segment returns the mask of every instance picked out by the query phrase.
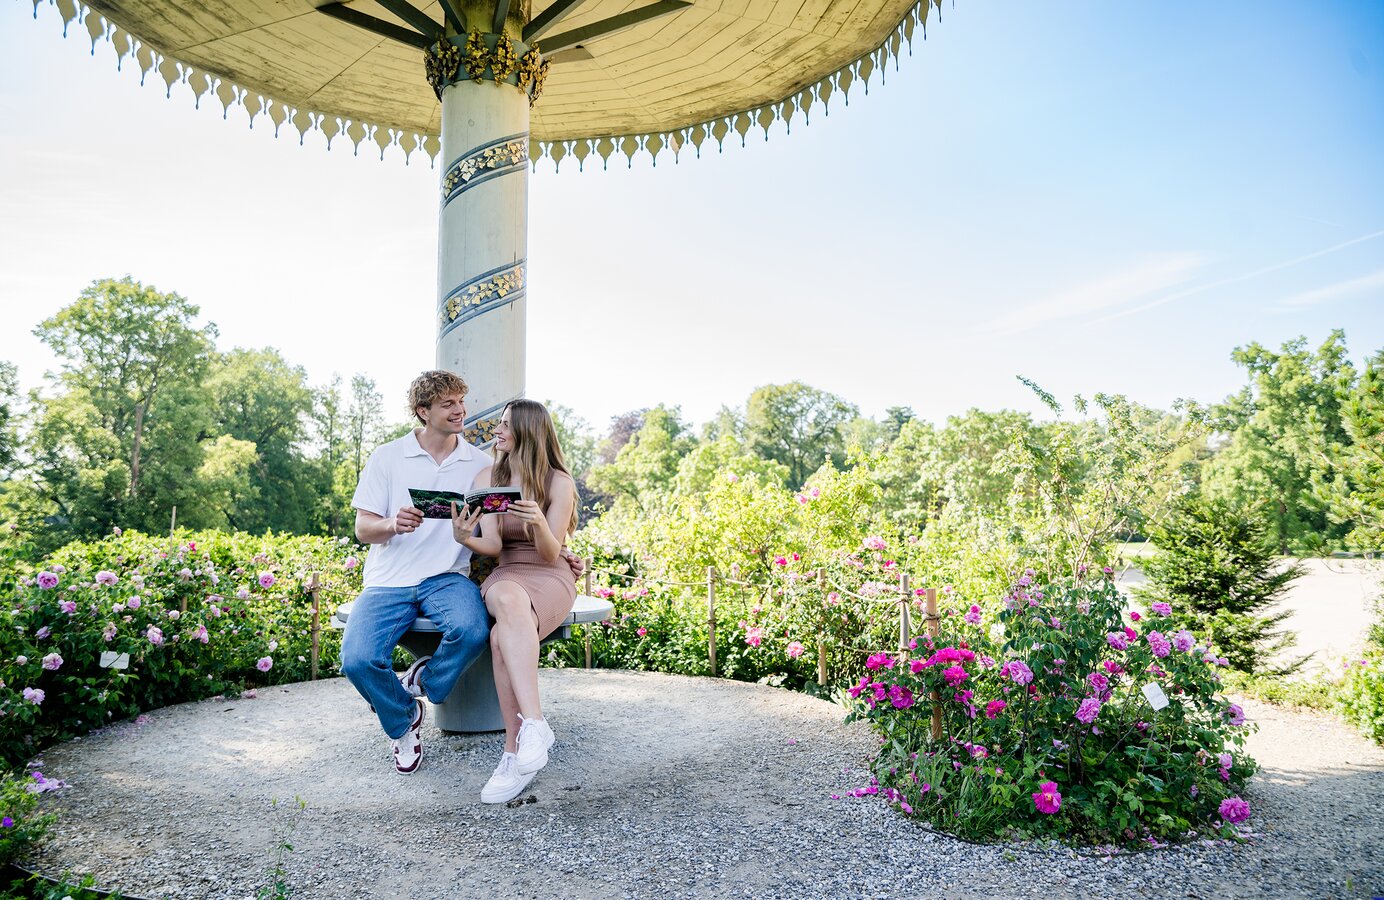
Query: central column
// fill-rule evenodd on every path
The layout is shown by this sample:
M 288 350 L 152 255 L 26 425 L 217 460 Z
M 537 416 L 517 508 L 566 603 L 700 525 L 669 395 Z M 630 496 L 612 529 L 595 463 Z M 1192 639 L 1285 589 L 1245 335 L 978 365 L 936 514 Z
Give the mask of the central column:
M 441 178 L 437 296 L 437 367 L 461 374 L 469 386 L 466 440 L 478 445 L 488 445 L 505 404 L 524 395 L 526 298 L 529 111 L 533 68 L 538 65 L 537 53 L 503 35 L 474 33 L 449 39 L 435 55 L 453 54 L 453 70 L 440 86 L 442 174 Z

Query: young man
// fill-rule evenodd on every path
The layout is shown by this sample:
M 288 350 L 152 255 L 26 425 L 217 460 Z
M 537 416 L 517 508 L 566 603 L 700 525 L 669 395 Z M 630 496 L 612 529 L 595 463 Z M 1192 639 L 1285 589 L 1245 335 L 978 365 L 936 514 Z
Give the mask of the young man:
M 355 534 L 360 542 L 372 545 L 365 564 L 363 589 L 347 622 L 341 649 L 341 672 L 371 704 L 391 744 L 396 771 L 408 775 L 417 770 L 422 758 L 420 732 L 426 714 L 425 698 L 437 704 L 445 700 L 460 676 L 488 646 L 490 622 L 478 588 L 468 577 L 471 552 L 454 539 L 451 520 L 424 519 L 422 511 L 412 505 L 409 489 L 468 491 L 478 473 L 491 466 L 491 457 L 461 439 L 466 415 L 466 382 L 449 371 L 427 371 L 414 380 L 408 391 L 409 406 L 422 427 L 375 449 L 364 468 L 352 501 L 356 512 Z M 421 613 L 442 629 L 441 642 L 433 656 L 421 658 L 397 677 L 392 669 L 393 647 Z M 568 554 L 569 563 L 578 575 L 584 566 Z

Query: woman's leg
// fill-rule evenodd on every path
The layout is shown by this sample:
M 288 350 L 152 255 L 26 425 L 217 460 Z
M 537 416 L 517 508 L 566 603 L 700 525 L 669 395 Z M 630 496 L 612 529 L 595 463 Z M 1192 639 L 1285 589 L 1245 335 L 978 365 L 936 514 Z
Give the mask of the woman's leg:
M 517 751 L 517 737 L 520 725 L 518 719 L 520 711 L 509 676 L 498 629 L 493 629 L 489 637 L 491 647 L 494 678 L 500 708 L 505 727 L 506 736 L 504 750 L 511 753 Z
M 492 646 L 495 650 L 497 691 L 501 683 L 501 667 L 518 711 L 527 719 L 542 719 L 537 673 L 539 656 L 538 621 L 527 592 L 515 582 L 502 581 L 491 584 L 486 593 L 486 605 L 496 622 L 492 632 Z M 508 745 L 511 722 L 506 721 Z

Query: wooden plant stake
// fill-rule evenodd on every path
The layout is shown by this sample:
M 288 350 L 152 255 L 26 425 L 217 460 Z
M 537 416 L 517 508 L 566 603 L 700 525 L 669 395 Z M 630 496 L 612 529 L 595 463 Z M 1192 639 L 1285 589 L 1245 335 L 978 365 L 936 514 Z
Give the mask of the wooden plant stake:
M 708 624 L 708 653 L 710 669 L 711 677 L 717 677 L 716 636 L 715 591 L 716 569 L 709 565 L 706 570 L 707 586 Z
M 310 632 L 310 679 L 315 681 L 318 677 L 319 671 L 320 611 L 320 586 L 318 573 L 314 572 L 310 576 L 307 587 L 312 601 L 312 616 Z
M 585 669 L 591 669 L 593 665 L 592 632 L 595 623 L 588 623 L 583 626 Z M 594 564 L 594 557 L 589 557 L 585 560 L 586 567 L 584 575 L 584 596 L 592 596 L 592 568 Z
M 928 635 L 935 639 L 940 633 L 940 618 L 937 605 L 937 593 L 935 588 L 927 588 L 925 592 L 925 622 Z M 940 740 L 942 736 L 942 714 L 939 692 L 935 690 L 930 693 L 932 708 L 931 735 L 934 740 Z

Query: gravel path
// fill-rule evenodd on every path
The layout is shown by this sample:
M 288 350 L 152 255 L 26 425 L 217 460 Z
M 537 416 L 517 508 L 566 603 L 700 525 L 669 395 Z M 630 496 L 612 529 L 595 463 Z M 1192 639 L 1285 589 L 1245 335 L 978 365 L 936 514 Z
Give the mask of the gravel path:
M 529 787 L 532 801 L 511 807 L 482 806 L 477 795 L 499 755 L 499 736 L 448 736 L 426 726 L 424 767 L 410 779 L 392 773 L 385 739 L 356 693 L 340 678 L 261 691 L 259 699 L 189 704 L 154 712 L 145 725 L 127 723 L 47 751 L 44 772 L 72 783 L 52 801 L 62 814 L 48 842 L 29 863 L 44 872 L 91 872 L 100 884 L 147 897 L 249 898 L 264 881 L 270 846 L 288 818 L 286 804 L 271 808 L 270 798 L 306 800 L 286 862 L 294 898 L 625 897 L 1070 897 L 1368 897 L 1384 893 L 1384 753 L 1335 720 L 1246 702 L 1247 713 L 1261 726 L 1250 747 L 1263 769 L 1248 793 L 1261 836 L 1248 846 L 1194 846 L 1102 860 L 1058 850 L 974 846 L 928 833 L 896 815 L 877 799 L 829 799 L 863 783 L 872 738 L 862 726 L 842 727 L 839 708 L 797 693 L 736 682 L 645 673 L 569 670 L 541 672 L 547 713 L 559 736 L 548 766 Z

